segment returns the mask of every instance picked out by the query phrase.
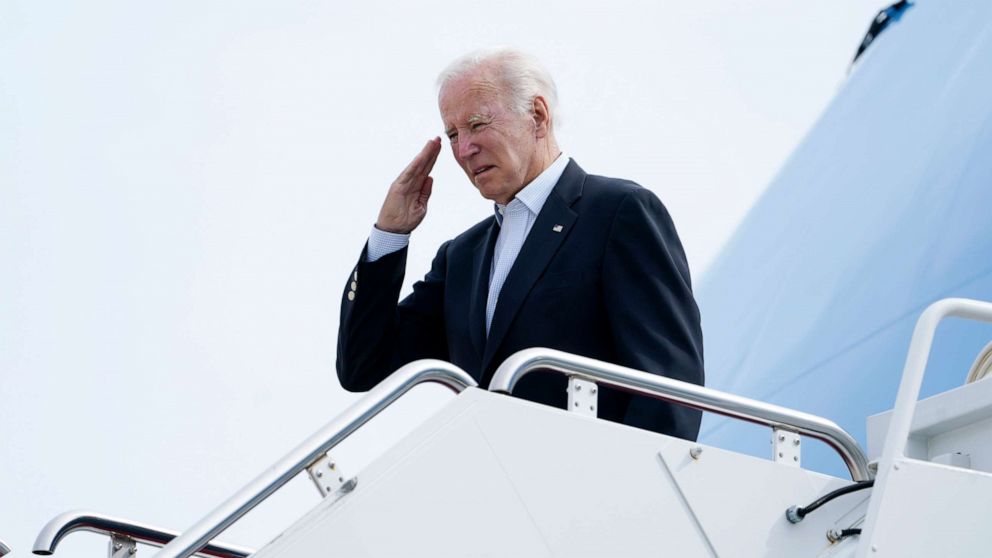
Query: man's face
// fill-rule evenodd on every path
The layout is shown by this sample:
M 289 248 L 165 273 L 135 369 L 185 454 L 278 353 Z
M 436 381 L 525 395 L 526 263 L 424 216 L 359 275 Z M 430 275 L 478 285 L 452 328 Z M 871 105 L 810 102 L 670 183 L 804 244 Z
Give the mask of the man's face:
M 541 170 L 537 155 L 538 149 L 534 120 L 526 115 L 519 114 L 508 107 L 499 88 L 477 74 L 467 76 L 448 83 L 441 92 L 439 102 L 442 119 L 456 160 L 483 197 L 502 204 L 508 203 L 523 186 L 535 178 Z

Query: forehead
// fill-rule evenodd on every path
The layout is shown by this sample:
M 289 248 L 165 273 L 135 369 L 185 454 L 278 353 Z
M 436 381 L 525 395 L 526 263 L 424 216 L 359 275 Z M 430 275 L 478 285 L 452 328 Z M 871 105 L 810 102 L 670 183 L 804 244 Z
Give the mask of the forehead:
M 441 114 L 445 126 L 451 126 L 493 116 L 505 110 L 501 89 L 491 80 L 477 74 L 458 78 L 446 84 L 440 92 L 438 100 Z

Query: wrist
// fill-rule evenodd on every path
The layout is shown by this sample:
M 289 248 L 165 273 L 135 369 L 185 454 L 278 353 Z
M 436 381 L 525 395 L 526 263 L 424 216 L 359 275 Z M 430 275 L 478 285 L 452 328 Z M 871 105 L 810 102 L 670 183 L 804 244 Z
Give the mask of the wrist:
M 367 257 L 366 261 L 373 262 L 386 255 L 405 248 L 409 242 L 409 235 L 393 233 L 382 230 L 378 226 L 373 226 L 367 244 Z
M 413 229 L 404 229 L 397 227 L 384 226 L 377 221 L 374 225 L 375 228 L 381 231 L 394 234 L 402 234 L 406 235 L 411 233 Z

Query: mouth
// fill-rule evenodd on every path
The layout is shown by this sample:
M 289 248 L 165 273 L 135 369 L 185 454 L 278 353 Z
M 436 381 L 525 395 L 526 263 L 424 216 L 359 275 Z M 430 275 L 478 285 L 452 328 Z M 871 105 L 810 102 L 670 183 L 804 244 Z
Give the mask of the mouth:
M 489 165 L 484 165 L 474 168 L 472 171 L 473 177 L 478 177 L 488 172 L 496 167 Z

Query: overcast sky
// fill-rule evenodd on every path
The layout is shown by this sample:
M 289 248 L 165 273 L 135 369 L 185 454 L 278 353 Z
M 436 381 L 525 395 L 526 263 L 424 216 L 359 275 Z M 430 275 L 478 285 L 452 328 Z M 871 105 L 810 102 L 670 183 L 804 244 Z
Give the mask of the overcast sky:
M 0 536 L 24 557 L 43 523 L 61 511 L 84 507 L 178 529 L 187 527 L 357 398 L 342 391 L 333 372 L 340 293 L 390 182 L 427 139 L 442 133 L 433 86 L 435 75 L 455 56 L 480 47 L 511 44 L 537 54 L 557 78 L 562 105 L 558 143 L 589 172 L 633 179 L 657 193 L 672 213 L 697 279 L 844 80 L 848 64 L 872 17 L 886 1 L 539 2 L 389 2 L 243 1 L 140 3 L 121 1 L 53 2 L 0 1 Z M 436 167 L 434 193 L 427 219 L 412 239 L 407 285 L 424 273 L 438 245 L 491 212 L 445 150 Z M 421 390 L 336 452 L 346 473 L 355 473 L 394 439 L 444 402 L 438 388 Z M 318 501 L 315 490 L 300 478 L 223 538 L 258 547 Z M 106 542 L 92 534 L 67 540 L 58 556 L 101 556 Z

